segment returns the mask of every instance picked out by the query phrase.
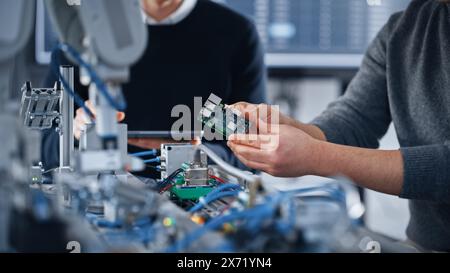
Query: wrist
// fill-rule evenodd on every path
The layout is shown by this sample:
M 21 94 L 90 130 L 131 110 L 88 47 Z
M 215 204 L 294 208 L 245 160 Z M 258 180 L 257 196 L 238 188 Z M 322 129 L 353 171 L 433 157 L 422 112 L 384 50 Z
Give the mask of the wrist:
M 312 139 L 312 143 L 311 158 L 310 162 L 311 162 L 310 170 L 312 175 L 321 176 L 326 177 L 330 175 L 331 171 L 331 167 L 334 164 L 329 160 L 331 159 L 330 154 L 330 146 L 328 142 L 323 141 L 315 139 Z

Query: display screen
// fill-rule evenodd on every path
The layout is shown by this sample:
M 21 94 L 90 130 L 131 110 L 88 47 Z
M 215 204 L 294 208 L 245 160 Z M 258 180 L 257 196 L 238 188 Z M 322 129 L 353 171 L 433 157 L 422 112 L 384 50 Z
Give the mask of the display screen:
M 331 67 L 358 67 L 369 44 L 393 13 L 404 10 L 411 0 L 216 0 L 218 2 L 228 6 L 252 19 L 258 30 L 267 54 L 267 62 L 268 66 Z
M 346 68 L 358 67 L 369 44 L 393 13 L 403 10 L 408 6 L 410 0 L 213 0 L 217 2 L 226 5 L 251 19 L 255 23 L 266 52 L 266 63 L 269 67 Z M 56 38 L 45 10 L 42 0 L 38 0 L 36 32 L 36 58 L 39 64 L 47 64 L 50 60 L 50 52 L 56 42 Z

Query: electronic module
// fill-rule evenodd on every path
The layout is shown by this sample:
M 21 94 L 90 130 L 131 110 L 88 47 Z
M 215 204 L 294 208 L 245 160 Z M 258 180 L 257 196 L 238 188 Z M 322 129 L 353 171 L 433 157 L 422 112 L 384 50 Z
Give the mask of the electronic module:
M 204 105 L 199 114 L 198 119 L 200 121 L 206 126 L 214 130 L 214 131 L 227 138 L 233 134 L 248 134 L 252 125 L 248 120 L 246 120 L 238 110 L 226 107 L 222 102 L 222 99 L 214 94 L 211 94 Z

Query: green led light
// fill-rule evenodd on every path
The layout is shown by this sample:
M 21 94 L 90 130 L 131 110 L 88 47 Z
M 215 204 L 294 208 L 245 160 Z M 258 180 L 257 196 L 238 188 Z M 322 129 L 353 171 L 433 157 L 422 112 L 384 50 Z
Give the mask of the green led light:
M 163 219 L 163 225 L 166 227 L 170 227 L 174 225 L 175 224 L 175 220 L 173 218 L 167 217 Z

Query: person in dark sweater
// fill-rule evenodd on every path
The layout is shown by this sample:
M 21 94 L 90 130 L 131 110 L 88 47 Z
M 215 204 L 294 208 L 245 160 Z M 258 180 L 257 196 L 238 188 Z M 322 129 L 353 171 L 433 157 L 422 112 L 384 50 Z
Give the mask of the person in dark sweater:
M 224 103 L 229 104 L 244 100 L 259 104 L 265 101 L 265 87 L 266 71 L 264 65 L 263 50 L 255 27 L 248 19 L 226 7 L 207 0 L 142 0 L 143 15 L 148 25 L 149 37 L 148 46 L 143 56 L 131 69 L 131 77 L 128 83 L 123 86 L 123 92 L 128 105 L 124 120 L 129 130 L 168 131 L 177 118 L 171 116 L 171 110 L 176 105 L 183 104 L 190 107 L 194 120 L 197 113 L 194 113 L 194 97 L 202 97 L 205 101 L 212 92 L 222 98 Z M 44 132 L 42 158 L 45 168 L 49 169 L 58 166 L 59 141 L 58 135 L 52 130 Z M 225 143 L 219 144 L 209 144 L 225 159 L 239 167 L 239 163 L 229 150 Z M 149 148 L 157 147 L 158 141 L 134 140 L 133 144 Z M 87 89 L 76 80 L 75 89 L 87 100 L 88 94 Z M 75 120 L 74 133 L 78 138 L 80 129 L 81 110 Z M 57 76 L 50 73 L 46 81 L 46 86 L 53 86 Z
M 265 171 L 277 176 L 298 176 L 310 174 L 324 176 L 345 175 L 360 185 L 375 190 L 409 199 L 411 215 L 407 233 L 409 239 L 423 248 L 436 251 L 450 251 L 450 61 L 450 1 L 426 0 L 414 0 L 404 12 L 393 15 L 369 47 L 359 71 L 349 86 L 345 95 L 330 105 L 328 109 L 310 124 L 301 123 L 280 114 L 278 136 L 268 135 L 278 142 L 272 147 L 261 149 L 258 141 L 249 142 L 239 136 L 232 136 L 229 145 L 241 161 L 249 167 Z M 386 132 L 392 121 L 395 126 L 401 149 L 390 151 L 375 150 L 379 145 L 379 141 Z M 250 112 L 264 107 L 240 103 L 233 107 Z

